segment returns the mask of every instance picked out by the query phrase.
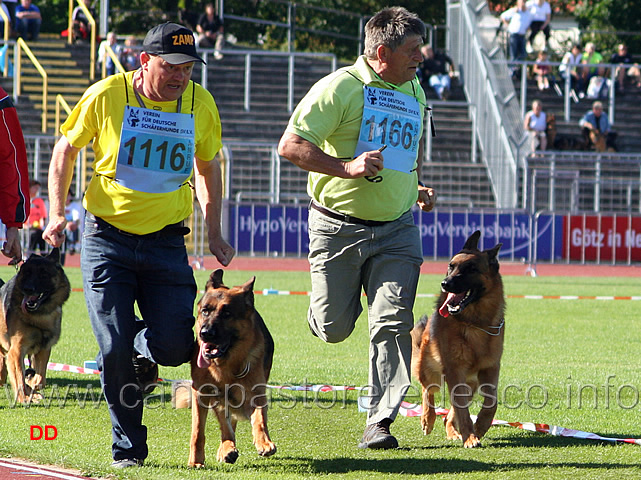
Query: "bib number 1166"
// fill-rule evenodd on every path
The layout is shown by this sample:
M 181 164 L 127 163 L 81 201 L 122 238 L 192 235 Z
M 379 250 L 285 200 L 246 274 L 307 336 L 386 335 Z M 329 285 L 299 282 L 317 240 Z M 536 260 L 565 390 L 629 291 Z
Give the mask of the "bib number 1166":
M 389 116 L 384 116 L 379 122 L 374 114 L 366 120 L 365 124 L 369 128 L 367 142 L 375 142 L 375 138 L 380 131 L 380 144 L 388 144 L 393 147 L 397 147 L 402 146 L 402 148 L 408 150 L 412 148 L 414 143 L 415 127 L 411 122 L 407 121 L 403 122 L 398 119 L 391 120 Z

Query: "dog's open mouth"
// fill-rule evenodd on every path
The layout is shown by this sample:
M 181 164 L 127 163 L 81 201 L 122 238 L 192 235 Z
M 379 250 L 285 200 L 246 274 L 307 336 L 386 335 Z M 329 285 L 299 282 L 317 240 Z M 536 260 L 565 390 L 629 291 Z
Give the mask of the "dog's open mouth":
M 446 299 L 442 306 L 439 309 L 439 314 L 444 317 L 448 317 L 450 315 L 456 315 L 460 313 L 467 305 L 471 301 L 473 297 L 473 290 L 469 290 L 462 293 L 456 294 L 451 292 L 447 292 L 448 294 Z
M 36 295 L 25 295 L 22 302 L 21 307 L 23 312 L 25 313 L 29 312 L 33 312 L 37 310 L 43 302 L 47 296 L 47 292 L 43 292 Z
M 228 349 L 228 345 L 222 345 L 211 343 L 205 342 L 201 342 L 200 345 L 198 359 L 197 363 L 199 368 L 207 368 L 211 364 L 211 360 L 218 358 L 224 355 Z

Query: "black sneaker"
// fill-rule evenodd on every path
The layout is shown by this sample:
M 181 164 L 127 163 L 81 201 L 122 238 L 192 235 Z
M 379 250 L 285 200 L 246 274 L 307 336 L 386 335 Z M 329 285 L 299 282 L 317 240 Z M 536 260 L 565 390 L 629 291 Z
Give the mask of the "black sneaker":
M 159 376 L 158 369 L 158 365 L 145 357 L 134 351 L 133 362 L 135 372 L 138 385 L 143 393 L 147 394 L 152 392 L 156 388 Z
M 133 458 L 135 459 L 126 459 L 114 460 L 111 465 L 114 468 L 126 468 L 138 466 L 143 466 L 144 462 L 142 459 L 137 459 Z
M 389 449 L 398 448 L 398 441 L 390 432 L 389 428 L 392 422 L 390 419 L 386 419 L 374 424 L 368 425 L 365 430 L 362 438 L 358 446 L 359 448 L 384 449 Z

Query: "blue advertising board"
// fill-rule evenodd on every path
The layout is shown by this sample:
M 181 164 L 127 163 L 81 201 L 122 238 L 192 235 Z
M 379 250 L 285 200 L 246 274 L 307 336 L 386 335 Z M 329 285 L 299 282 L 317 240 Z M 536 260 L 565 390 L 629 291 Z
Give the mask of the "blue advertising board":
M 533 219 L 528 212 L 521 210 L 499 210 L 477 211 L 454 209 L 440 209 L 435 212 L 426 213 L 418 210 L 414 211 L 415 221 L 421 233 L 424 257 L 429 258 L 448 258 L 461 249 L 466 239 L 476 230 L 481 230 L 480 249 L 490 249 L 498 243 L 503 243 L 499 256 L 505 260 L 530 260 L 536 247 L 536 258 L 540 261 L 558 260 L 562 253 L 562 218 L 554 215 L 540 215 Z M 287 205 L 230 204 L 228 219 L 230 240 L 239 254 L 282 256 L 306 256 L 309 244 L 307 228 L 307 205 Z M 532 238 L 536 231 L 537 239 Z

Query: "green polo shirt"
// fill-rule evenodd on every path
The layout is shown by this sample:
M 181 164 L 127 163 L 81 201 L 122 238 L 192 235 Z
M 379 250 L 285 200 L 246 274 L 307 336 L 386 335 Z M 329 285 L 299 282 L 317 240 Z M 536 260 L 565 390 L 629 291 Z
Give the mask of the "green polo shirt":
M 340 69 L 317 82 L 297 106 L 290 120 L 287 131 L 295 134 L 316 145 L 326 153 L 344 161 L 352 161 L 355 152 L 361 125 L 364 103 L 364 85 L 390 89 L 390 85 L 378 77 L 368 64 L 365 57 L 361 55 L 354 65 Z M 410 174 L 384 168 L 379 174 L 381 181 L 371 182 L 363 178 L 345 179 L 310 171 L 308 179 L 308 193 L 317 202 L 329 208 L 367 220 L 388 221 L 397 219 L 417 202 L 417 175 L 415 170 Z M 397 90 L 417 98 L 420 105 L 426 105 L 426 96 L 416 77 L 413 81 L 397 86 Z M 422 123 L 425 109 L 420 108 Z

